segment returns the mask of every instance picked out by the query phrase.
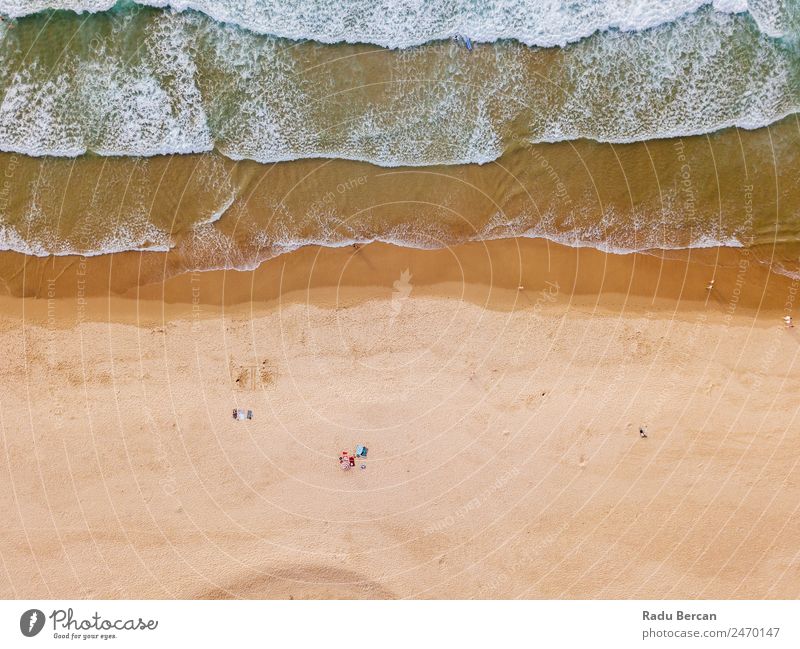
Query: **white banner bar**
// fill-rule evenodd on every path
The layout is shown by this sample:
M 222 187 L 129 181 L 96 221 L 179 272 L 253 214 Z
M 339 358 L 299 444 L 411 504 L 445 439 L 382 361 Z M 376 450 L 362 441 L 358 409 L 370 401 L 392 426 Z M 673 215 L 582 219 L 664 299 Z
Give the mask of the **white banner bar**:
M 436 647 L 642 647 L 651 646 L 800 648 L 800 603 L 793 601 L 282 601 L 4 601 L 0 603 L 0 647 L 97 646 L 149 648 L 190 646 L 263 647 L 341 647 L 374 646 L 383 648 Z

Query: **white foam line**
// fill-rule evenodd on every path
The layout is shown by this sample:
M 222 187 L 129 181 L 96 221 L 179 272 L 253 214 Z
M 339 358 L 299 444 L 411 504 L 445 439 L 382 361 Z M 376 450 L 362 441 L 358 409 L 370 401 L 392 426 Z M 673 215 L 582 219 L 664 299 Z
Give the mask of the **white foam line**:
M 318 246 L 328 248 L 345 248 L 355 244 L 362 245 L 378 243 L 419 250 L 433 250 L 464 243 L 508 239 L 517 237 L 531 239 L 545 240 L 572 248 L 592 248 L 608 254 L 625 255 L 640 253 L 715 248 L 744 248 L 743 244 L 735 238 L 720 240 L 705 236 L 688 245 L 663 246 L 645 245 L 634 248 L 614 246 L 605 242 L 579 239 L 569 233 L 555 234 L 540 231 L 515 233 L 511 231 L 494 235 L 471 237 L 460 241 L 456 240 L 449 244 L 435 243 L 435 237 L 425 237 L 430 243 L 398 237 L 372 237 L 348 238 L 332 241 L 317 237 L 293 241 L 274 242 L 269 248 L 270 254 L 251 262 L 237 265 L 218 265 L 189 267 L 187 271 L 229 270 L 250 271 L 266 261 L 308 246 Z M 0 250 L 11 251 L 36 257 L 63 256 L 75 256 L 92 257 L 129 251 L 164 253 L 174 249 L 174 245 L 155 244 L 147 246 L 133 244 L 129 247 L 117 244 L 98 250 L 77 250 L 69 247 L 54 251 L 47 250 L 41 245 L 33 246 L 23 241 L 18 235 L 0 231 Z M 207 225 L 218 219 L 213 218 L 196 225 Z M 221 210 L 214 215 L 225 212 Z
M 760 129 L 780 121 L 790 116 L 800 113 L 800 105 L 793 105 L 787 109 L 773 115 L 762 121 L 749 120 L 745 117 L 723 121 L 702 128 L 681 130 L 663 131 L 656 131 L 635 137 L 625 138 L 603 138 L 581 135 L 571 138 L 558 139 L 554 138 L 540 138 L 528 140 L 530 144 L 549 144 L 584 139 L 606 144 L 629 144 L 646 141 L 669 139 L 707 135 L 731 128 L 736 128 L 750 131 Z
M 294 155 L 262 155 L 244 156 L 223 148 L 190 146 L 169 148 L 123 149 L 95 149 L 79 148 L 59 149 L 23 147 L 0 143 L 0 151 L 25 155 L 31 157 L 54 157 L 75 158 L 91 153 L 105 157 L 150 157 L 217 152 L 233 161 L 251 160 L 263 164 L 271 164 L 310 159 L 334 159 L 368 163 L 382 168 L 448 166 L 471 164 L 482 165 L 493 162 L 502 157 L 504 151 L 487 155 L 441 159 L 384 158 L 357 155 L 344 151 L 325 150 L 318 152 L 305 152 Z M 528 144 L 552 144 L 568 141 L 585 140 L 609 144 L 630 144 L 647 141 L 708 135 L 730 128 L 737 128 L 745 130 L 756 130 L 768 126 L 800 112 L 800 106 L 794 106 L 762 121 L 754 121 L 743 118 L 730 120 L 695 129 L 651 132 L 628 138 L 600 137 L 582 133 L 567 138 L 531 138 Z
M 744 248 L 743 244 L 734 238 L 722 241 L 706 237 L 700 239 L 697 243 L 684 246 L 644 246 L 637 248 L 624 248 L 612 246 L 604 243 L 576 240 L 567 234 L 563 236 L 544 234 L 521 234 L 517 235 L 509 233 L 493 236 L 470 238 L 460 241 L 455 241 L 450 245 L 508 239 L 517 237 L 531 239 L 545 240 L 572 248 L 592 248 L 607 254 L 623 255 L 712 248 L 720 247 L 727 248 Z M 362 245 L 378 243 L 419 250 L 430 250 L 445 249 L 445 245 L 427 245 L 419 241 L 412 241 L 390 237 L 376 237 L 372 238 L 349 238 L 333 242 L 315 238 L 294 242 L 284 242 L 276 243 L 269 249 L 271 253 L 249 263 L 238 265 L 197 266 L 187 268 L 187 272 L 218 270 L 231 270 L 245 272 L 254 270 L 267 261 L 309 246 L 318 246 L 326 248 L 345 248 L 355 244 Z
M 223 216 L 230 208 L 233 204 L 235 200 L 235 195 L 231 195 L 221 207 L 210 215 L 208 219 L 195 225 L 209 225 L 214 223 L 220 220 Z
M 461 35 L 469 36 L 475 43 L 491 43 L 500 40 L 513 39 L 530 46 L 561 47 L 599 32 L 613 30 L 629 32 L 647 30 L 708 6 L 721 13 L 751 13 L 763 33 L 775 37 L 784 35 L 778 26 L 779 19 L 771 15 L 764 16 L 746 0 L 683 0 L 639 2 L 600 0 L 584 2 L 543 3 L 539 0 L 523 0 L 478 4 L 467 2 L 403 2 L 399 0 L 374 0 L 370 4 L 344 0 L 340 2 L 271 0 L 135 0 L 139 5 L 183 11 L 191 10 L 203 13 L 218 22 L 232 24 L 253 32 L 296 40 L 313 40 L 324 43 L 369 43 L 389 48 L 406 48 Z M 116 4 L 113 0 L 0 0 L 0 13 L 16 19 L 49 9 L 61 9 L 82 13 L 107 11 Z
M 0 242 L 0 251 L 13 252 L 39 258 L 72 256 L 93 257 L 98 257 L 103 255 L 127 252 L 168 252 L 174 247 L 170 245 L 163 245 L 155 244 L 148 246 L 132 246 L 119 245 L 97 250 L 80 250 L 76 248 L 66 247 L 56 250 L 48 250 L 40 244 L 33 245 L 23 242 L 21 238 L 15 237 L 20 243 L 10 243 L 6 234 L 6 241 Z M 2 241 L 4 232 L 0 231 L 0 241 Z

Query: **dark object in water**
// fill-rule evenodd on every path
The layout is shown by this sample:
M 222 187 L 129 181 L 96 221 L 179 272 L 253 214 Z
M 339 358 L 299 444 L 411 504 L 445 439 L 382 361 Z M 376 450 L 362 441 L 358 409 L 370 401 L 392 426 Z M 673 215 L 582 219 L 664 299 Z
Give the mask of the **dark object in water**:
M 453 39 L 457 42 L 463 40 L 464 43 L 467 50 L 470 51 L 472 50 L 472 42 L 470 38 L 466 36 L 459 34 L 454 34 Z

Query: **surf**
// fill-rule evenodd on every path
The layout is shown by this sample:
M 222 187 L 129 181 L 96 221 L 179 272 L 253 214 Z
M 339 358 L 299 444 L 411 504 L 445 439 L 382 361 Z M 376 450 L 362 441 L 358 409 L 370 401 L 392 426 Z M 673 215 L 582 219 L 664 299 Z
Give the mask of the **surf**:
M 129 7 L 108 13 L 25 18 L 2 30 L 0 56 L 0 150 L 34 156 L 147 156 L 219 152 L 231 159 L 271 163 L 302 159 L 334 158 L 365 162 L 384 167 L 490 163 L 516 147 L 539 143 L 587 139 L 610 144 L 704 134 L 731 127 L 757 129 L 775 122 L 800 108 L 800 55 L 793 45 L 763 35 L 746 14 L 724 14 L 708 9 L 641 33 L 610 32 L 598 34 L 562 49 L 532 48 L 507 40 L 470 51 L 449 40 L 398 52 L 367 45 L 321 45 L 263 36 L 217 23 L 200 13 Z
M 339 2 L 327 0 L 136 0 L 135 4 L 183 11 L 190 10 L 201 12 L 218 22 L 232 24 L 257 33 L 298 40 L 313 40 L 324 43 L 367 43 L 389 48 L 407 48 L 464 34 L 478 44 L 512 39 L 529 46 L 561 47 L 599 32 L 614 30 L 629 32 L 642 31 L 668 23 L 708 6 L 721 13 L 748 13 L 763 33 L 775 37 L 785 36 L 797 27 L 795 0 L 673 0 L 665 2 L 632 2 L 628 0 L 584 0 L 580 2 L 539 2 L 535 0 L 509 0 L 487 3 L 470 1 L 413 3 L 387 0 L 365 3 L 354 0 Z M 16 18 L 52 9 L 96 13 L 135 3 L 110 0 L 0 0 L 0 13 Z

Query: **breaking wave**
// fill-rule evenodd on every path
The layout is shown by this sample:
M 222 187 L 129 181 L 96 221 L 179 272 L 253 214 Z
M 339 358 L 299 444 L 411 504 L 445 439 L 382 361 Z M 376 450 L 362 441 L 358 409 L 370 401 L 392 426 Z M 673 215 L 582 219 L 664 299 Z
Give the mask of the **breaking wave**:
M 784 36 L 797 27 L 796 0 L 670 0 L 666 1 L 590 0 L 543 2 L 539 0 L 495 0 L 491 2 L 477 2 L 473 0 L 437 0 L 426 2 L 383 0 L 368 2 L 356 0 L 136 0 L 136 5 L 199 11 L 217 21 L 232 24 L 258 33 L 293 39 L 310 40 L 326 43 L 369 43 L 390 48 L 404 48 L 459 35 L 467 36 L 477 42 L 492 42 L 503 39 L 513 39 L 530 46 L 562 46 L 605 30 L 641 31 L 674 21 L 707 5 L 722 13 L 747 13 L 754 19 L 762 33 L 774 37 Z M 58 9 L 79 12 L 99 12 L 134 3 L 106 0 L 0 0 L 0 13 L 13 17 L 20 17 L 50 9 Z
M 747 15 L 720 13 L 708 8 L 642 33 L 613 31 L 595 35 L 563 49 L 531 48 L 507 41 L 469 52 L 451 41 L 395 52 L 363 45 L 324 46 L 278 39 L 219 24 L 197 12 L 180 13 L 129 6 L 87 17 L 67 13 L 52 21 L 40 15 L 0 29 L 0 150 L 30 155 L 73 157 L 89 152 L 105 156 L 147 156 L 218 151 L 234 160 L 249 159 L 267 163 L 304 158 L 335 158 L 364 161 L 383 166 L 477 163 L 490 162 L 515 146 L 584 138 L 604 142 L 628 142 L 706 133 L 733 126 L 754 129 L 778 120 L 800 108 L 800 54 L 793 44 L 765 36 Z

